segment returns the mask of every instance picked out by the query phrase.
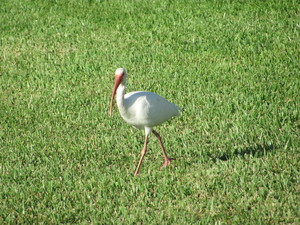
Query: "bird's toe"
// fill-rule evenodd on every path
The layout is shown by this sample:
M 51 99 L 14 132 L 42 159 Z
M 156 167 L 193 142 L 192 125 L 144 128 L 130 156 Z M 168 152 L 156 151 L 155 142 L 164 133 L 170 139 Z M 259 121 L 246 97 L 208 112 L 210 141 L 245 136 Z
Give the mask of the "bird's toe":
M 163 168 L 164 168 L 170 164 L 172 160 L 175 160 L 175 158 L 167 158 L 169 159 L 165 159 L 165 161 L 162 167 Z

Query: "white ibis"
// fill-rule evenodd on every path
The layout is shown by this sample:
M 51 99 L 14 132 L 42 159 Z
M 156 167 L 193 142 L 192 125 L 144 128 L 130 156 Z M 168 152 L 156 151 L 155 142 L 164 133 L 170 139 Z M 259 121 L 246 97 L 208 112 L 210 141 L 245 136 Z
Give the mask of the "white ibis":
M 148 137 L 151 132 L 157 137 L 163 152 L 164 160 L 163 167 L 166 167 L 173 159 L 168 157 L 163 145 L 160 135 L 152 127 L 159 125 L 175 116 L 180 116 L 180 108 L 174 104 L 166 100 L 160 96 L 154 93 L 140 91 L 127 93 L 125 96 L 126 83 L 126 79 L 127 75 L 125 68 L 118 68 L 115 73 L 115 82 L 111 98 L 110 107 L 110 116 L 112 116 L 112 110 L 114 98 L 115 94 L 117 93 L 116 99 L 120 114 L 125 121 L 136 128 L 145 130 L 145 137 L 144 146 L 141 152 L 141 156 L 138 164 L 134 174 L 136 176 L 138 173 L 143 160 L 145 154 L 147 150 L 147 145 Z

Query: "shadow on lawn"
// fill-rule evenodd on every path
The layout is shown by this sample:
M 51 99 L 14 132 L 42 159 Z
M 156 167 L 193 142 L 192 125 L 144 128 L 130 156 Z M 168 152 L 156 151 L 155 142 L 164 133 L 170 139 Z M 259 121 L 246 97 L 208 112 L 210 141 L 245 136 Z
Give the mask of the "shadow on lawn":
M 226 161 L 233 158 L 238 157 L 238 156 L 243 158 L 248 155 L 249 156 L 257 157 L 261 157 L 265 156 L 270 152 L 276 149 L 274 145 L 264 145 L 258 144 L 260 145 L 252 146 L 242 149 L 237 149 L 233 151 L 235 152 L 230 153 L 226 153 L 220 156 L 213 158 L 213 161 L 219 160 Z

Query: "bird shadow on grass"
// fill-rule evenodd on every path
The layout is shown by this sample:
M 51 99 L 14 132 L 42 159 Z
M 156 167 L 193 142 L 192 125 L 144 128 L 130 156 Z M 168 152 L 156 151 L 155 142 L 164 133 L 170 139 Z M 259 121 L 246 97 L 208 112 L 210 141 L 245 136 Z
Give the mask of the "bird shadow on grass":
M 227 153 L 222 154 L 221 156 L 211 157 L 214 162 L 215 162 L 218 160 L 225 161 L 229 160 L 233 158 L 239 157 L 244 158 L 248 156 L 259 158 L 266 156 L 268 153 L 273 151 L 274 149 L 275 151 L 275 147 L 273 144 L 269 145 L 257 144 L 259 145 L 251 146 L 241 149 L 235 149 L 233 152 Z

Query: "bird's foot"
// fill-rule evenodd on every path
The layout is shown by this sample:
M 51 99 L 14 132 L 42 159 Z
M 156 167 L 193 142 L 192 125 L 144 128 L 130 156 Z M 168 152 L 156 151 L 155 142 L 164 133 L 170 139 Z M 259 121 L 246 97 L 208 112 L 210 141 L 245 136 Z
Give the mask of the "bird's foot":
M 164 168 L 171 163 L 172 160 L 175 160 L 175 158 L 166 158 L 164 163 L 162 167 L 163 168 Z

